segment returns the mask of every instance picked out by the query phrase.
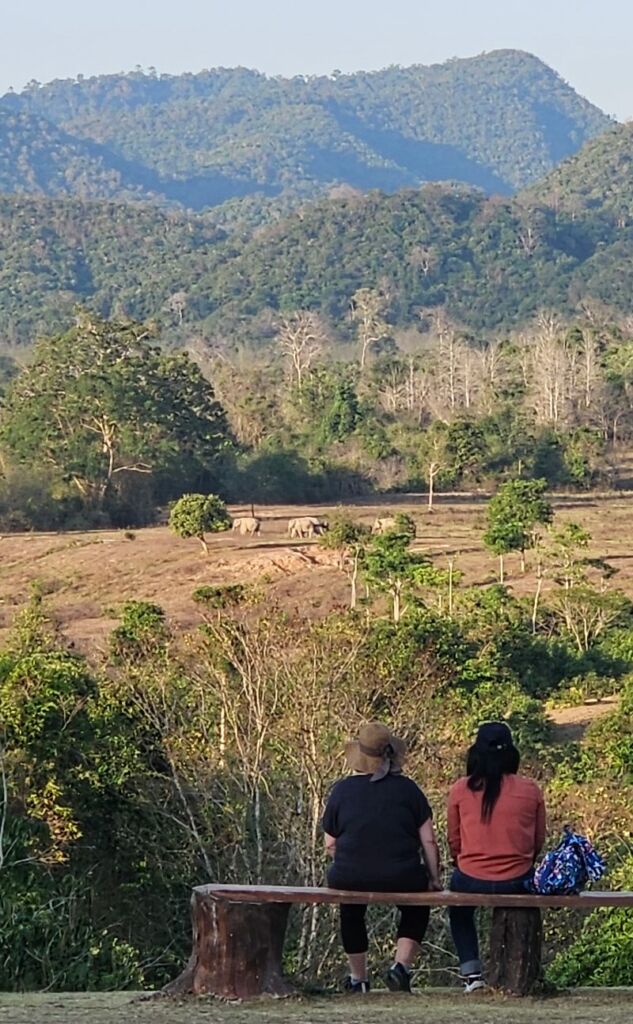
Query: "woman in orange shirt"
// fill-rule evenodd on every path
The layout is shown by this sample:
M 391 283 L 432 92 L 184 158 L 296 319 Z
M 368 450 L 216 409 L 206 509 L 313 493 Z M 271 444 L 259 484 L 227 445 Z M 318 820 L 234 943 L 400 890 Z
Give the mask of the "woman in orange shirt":
M 525 892 L 533 875 L 534 863 L 543 845 L 545 834 L 545 809 L 543 795 L 535 782 L 518 774 L 520 757 L 509 728 L 505 723 L 491 722 L 482 725 L 467 756 L 467 775 L 456 782 L 450 791 L 448 807 L 448 838 L 454 865 L 450 888 L 457 892 L 491 894 L 509 894 Z M 467 994 L 484 987 L 475 920 L 475 907 L 451 907 L 449 913 L 452 936 L 459 956 L 460 972 Z

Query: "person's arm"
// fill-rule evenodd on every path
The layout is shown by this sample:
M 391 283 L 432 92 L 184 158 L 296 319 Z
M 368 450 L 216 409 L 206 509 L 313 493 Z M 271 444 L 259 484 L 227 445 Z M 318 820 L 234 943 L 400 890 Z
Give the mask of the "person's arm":
M 432 818 L 430 816 L 419 829 L 420 842 L 424 859 L 427 869 L 429 877 L 429 888 L 434 891 L 442 891 L 443 887 L 441 879 L 441 871 L 439 850 L 435 834 Z
M 544 845 L 546 834 L 546 813 L 544 799 L 542 793 L 539 793 L 540 798 L 537 807 L 535 827 L 535 860 L 539 855 Z
M 449 847 L 454 864 L 457 864 L 457 860 L 461 850 L 461 832 L 459 808 L 458 802 L 453 791 L 451 791 L 449 798 L 447 810 L 447 826 Z
M 328 798 L 322 820 L 322 826 L 324 834 L 324 842 L 326 855 L 334 859 L 336 848 L 336 836 L 340 834 L 340 830 L 338 822 L 338 787 L 335 785 Z

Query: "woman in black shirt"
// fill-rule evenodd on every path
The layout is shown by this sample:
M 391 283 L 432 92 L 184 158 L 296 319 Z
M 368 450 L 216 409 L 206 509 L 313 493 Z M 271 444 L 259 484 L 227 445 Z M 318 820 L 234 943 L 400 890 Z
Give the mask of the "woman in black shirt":
M 380 723 L 370 723 L 361 729 L 358 738 L 346 746 L 347 765 L 356 773 L 337 782 L 330 793 L 323 819 L 326 850 L 334 861 L 328 872 L 329 887 L 356 891 L 395 892 L 420 892 L 428 889 L 441 890 L 439 856 L 429 803 L 419 787 L 402 773 L 405 751 L 405 744 Z M 420 906 L 401 906 L 397 938 L 396 960 L 385 977 L 391 991 L 410 991 L 410 971 L 428 925 L 429 908 Z M 362 993 L 369 991 L 367 968 L 368 939 L 365 923 L 366 905 L 341 904 L 341 939 L 349 960 L 350 974 L 344 985 L 347 991 Z

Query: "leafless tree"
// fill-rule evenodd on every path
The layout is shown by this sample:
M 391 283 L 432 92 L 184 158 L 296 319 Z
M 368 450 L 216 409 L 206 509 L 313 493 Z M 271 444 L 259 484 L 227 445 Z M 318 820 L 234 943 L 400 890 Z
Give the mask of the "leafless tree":
M 435 254 L 431 246 L 419 245 L 413 249 L 409 257 L 409 262 L 414 266 L 419 267 L 425 277 L 427 277 L 435 261 Z
M 179 326 L 182 325 L 187 304 L 187 293 L 181 290 L 176 292 L 170 296 L 166 303 L 165 307 L 167 311 L 173 313 L 177 316 Z
M 300 310 L 281 321 L 277 337 L 279 349 L 287 361 L 292 382 L 301 391 L 306 375 L 322 353 L 327 339 L 327 333 L 321 317 L 312 311 Z
M 384 319 L 384 314 L 386 310 L 386 300 L 383 294 L 376 289 L 360 288 L 353 295 L 351 301 L 351 316 L 357 327 L 357 333 L 360 351 L 360 364 L 361 372 L 364 372 L 368 356 L 372 348 L 388 334 L 388 327 Z
M 557 426 L 563 423 L 566 416 L 569 390 L 568 383 L 570 368 L 567 342 L 560 322 L 556 316 L 543 313 L 538 319 L 534 333 L 524 337 L 523 370 L 525 379 L 530 391 L 535 412 L 539 422 Z

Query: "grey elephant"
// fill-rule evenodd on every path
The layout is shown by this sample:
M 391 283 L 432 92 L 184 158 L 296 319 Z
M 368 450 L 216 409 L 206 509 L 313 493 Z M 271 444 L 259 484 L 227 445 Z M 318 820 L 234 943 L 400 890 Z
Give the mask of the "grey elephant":
M 290 520 L 288 524 L 288 533 L 291 538 L 309 538 L 320 535 L 327 531 L 328 527 L 327 521 L 311 516 L 305 516 Z
M 379 517 L 374 522 L 372 526 L 372 534 L 377 535 L 382 535 L 396 528 L 397 524 L 395 517 Z
M 259 534 L 261 526 L 261 521 L 255 517 L 239 517 L 234 519 L 233 518 L 232 528 L 233 532 L 238 532 L 243 536 L 253 536 Z

